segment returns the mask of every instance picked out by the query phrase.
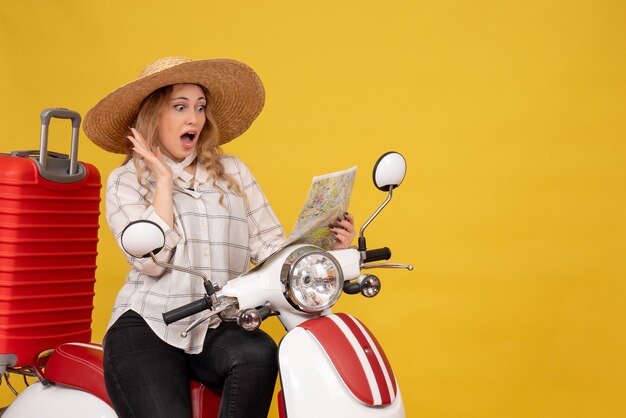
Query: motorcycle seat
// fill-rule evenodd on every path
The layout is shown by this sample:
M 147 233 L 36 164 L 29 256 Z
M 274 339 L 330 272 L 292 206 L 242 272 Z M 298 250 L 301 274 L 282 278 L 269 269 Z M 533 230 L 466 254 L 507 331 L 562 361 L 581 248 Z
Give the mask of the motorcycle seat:
M 101 345 L 90 343 L 66 343 L 58 346 L 48 358 L 44 371 L 44 378 L 51 382 L 68 386 L 82 390 L 92 394 L 112 406 L 105 388 L 103 369 L 103 350 Z M 221 392 L 207 387 L 196 381 L 190 381 L 193 418 L 212 418 L 217 417 L 221 396 Z

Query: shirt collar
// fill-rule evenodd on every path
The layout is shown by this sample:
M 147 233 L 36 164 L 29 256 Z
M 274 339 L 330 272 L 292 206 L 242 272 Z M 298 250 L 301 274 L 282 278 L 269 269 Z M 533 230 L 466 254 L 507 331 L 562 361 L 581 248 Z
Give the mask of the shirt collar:
M 185 158 L 182 162 L 178 163 L 174 161 L 167 156 L 163 155 L 163 161 L 171 168 L 173 175 L 173 179 L 175 182 L 180 178 L 185 183 L 190 181 L 195 177 L 190 173 L 186 171 L 185 172 L 185 168 L 192 164 L 195 160 L 197 156 L 197 151 L 194 149 L 191 155 Z

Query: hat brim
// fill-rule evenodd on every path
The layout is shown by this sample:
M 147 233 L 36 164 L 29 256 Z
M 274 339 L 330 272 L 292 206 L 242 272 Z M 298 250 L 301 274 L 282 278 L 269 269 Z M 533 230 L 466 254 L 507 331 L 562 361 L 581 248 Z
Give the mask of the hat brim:
M 196 84 L 204 86 L 209 91 L 208 103 L 220 133 L 220 145 L 228 142 L 239 136 L 247 130 L 263 108 L 265 100 L 265 93 L 261 80 L 253 70 L 245 64 L 231 59 L 220 58 L 185 62 L 168 69 L 138 79 L 112 92 L 86 113 L 82 127 L 86 135 L 99 147 L 114 153 L 127 154 L 130 142 L 125 137 L 130 134 L 129 129 L 134 122 L 144 99 L 154 91 L 164 86 L 176 84 Z

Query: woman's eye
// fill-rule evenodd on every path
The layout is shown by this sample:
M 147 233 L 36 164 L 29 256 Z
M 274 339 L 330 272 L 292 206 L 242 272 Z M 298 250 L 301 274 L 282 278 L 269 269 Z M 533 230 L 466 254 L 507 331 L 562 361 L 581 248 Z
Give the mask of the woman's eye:
M 185 106 L 182 104 L 178 104 L 174 105 L 175 106 L 173 107 L 177 110 L 181 111 L 185 109 Z
M 206 106 L 204 105 L 200 105 L 196 108 L 200 111 L 204 111 L 206 108 Z

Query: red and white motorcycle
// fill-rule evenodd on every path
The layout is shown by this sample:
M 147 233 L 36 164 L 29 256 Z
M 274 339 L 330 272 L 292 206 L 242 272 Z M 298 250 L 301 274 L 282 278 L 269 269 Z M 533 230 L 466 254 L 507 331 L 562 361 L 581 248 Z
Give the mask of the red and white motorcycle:
M 360 273 L 371 268 L 405 268 L 412 271 L 412 265 L 372 262 L 390 259 L 391 253 L 387 247 L 367 251 L 364 230 L 391 200 L 393 191 L 403 181 L 406 171 L 406 162 L 399 153 L 389 152 L 380 157 L 374 168 L 374 183 L 379 189 L 388 193 L 387 198 L 361 228 L 357 249 L 327 251 L 308 244 L 294 244 L 282 249 L 248 272 L 230 281 L 222 289 L 216 288 L 202 273 L 157 261 L 153 254 L 164 245 L 164 235 L 159 226 L 149 221 L 138 221 L 129 225 L 123 233 L 122 244 L 126 252 L 135 257 L 150 257 L 159 264 L 202 277 L 207 293 L 202 299 L 163 314 L 164 321 L 168 324 L 204 311 L 206 315 L 193 323 L 183 333 L 183 337 L 201 323 L 216 315 L 226 321 L 236 321 L 243 330 L 254 330 L 269 316 L 277 316 L 287 332 L 279 345 L 279 374 L 282 389 L 277 403 L 280 417 L 305 418 L 331 417 L 396 418 L 405 416 L 401 393 L 395 376 L 384 351 L 371 332 L 357 319 L 347 314 L 332 313 L 331 309 L 343 292 L 373 297 L 380 291 L 381 282 L 375 275 Z M 104 388 L 102 369 L 102 348 L 97 344 L 67 343 L 42 354 L 31 368 L 12 369 L 11 356 L 0 354 L 0 371 L 9 385 L 8 374 L 23 374 L 36 376 L 38 380 L 21 393 L 3 413 L 2 418 L 38 417 L 43 418 L 116 417 Z M 191 386 L 194 418 L 216 417 L 219 404 L 219 393 L 192 381 Z

